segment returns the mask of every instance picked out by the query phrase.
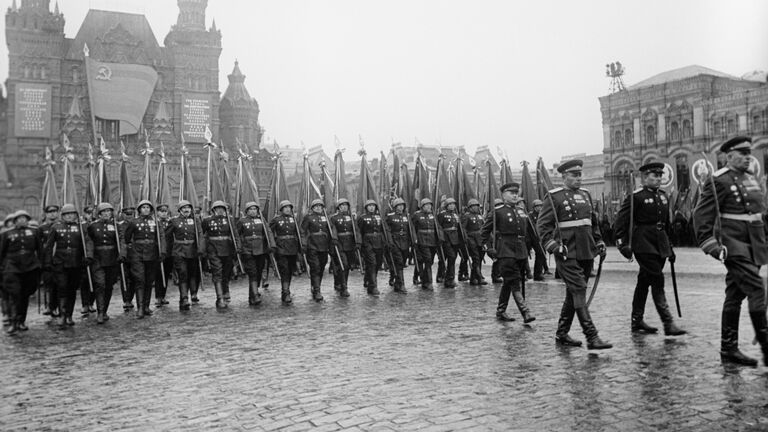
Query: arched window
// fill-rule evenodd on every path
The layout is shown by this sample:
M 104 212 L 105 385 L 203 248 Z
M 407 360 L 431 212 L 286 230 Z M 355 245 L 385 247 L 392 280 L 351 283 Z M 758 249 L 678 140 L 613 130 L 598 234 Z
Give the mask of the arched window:
M 41 79 L 45 80 L 47 77 L 47 68 L 44 66 L 41 67 L 40 75 Z
M 613 146 L 617 148 L 622 146 L 622 135 L 621 131 L 616 131 L 614 135 L 614 139 Z
M 624 135 L 624 139 L 625 145 L 630 146 L 634 145 L 633 138 L 633 134 L 631 129 L 626 129 Z
M 736 121 L 733 119 L 728 119 L 727 122 L 727 132 L 728 134 L 732 134 L 736 133 L 737 130 L 736 125 Z
M 675 141 L 679 140 L 680 139 L 680 135 L 679 124 L 675 121 L 673 121 L 670 126 L 670 131 L 671 139 Z
M 713 128 L 712 133 L 713 136 L 720 136 L 722 135 L 721 124 L 719 121 L 715 121 L 713 124 Z
M 652 144 L 656 142 L 656 131 L 654 126 L 649 125 L 646 129 L 646 143 L 648 144 Z
M 687 120 L 683 120 L 683 125 L 682 136 L 684 139 L 691 138 L 692 134 L 691 121 L 686 119 Z
M 77 67 L 73 67 L 72 70 L 72 77 L 73 83 L 78 83 L 80 79 L 79 75 L 79 71 Z

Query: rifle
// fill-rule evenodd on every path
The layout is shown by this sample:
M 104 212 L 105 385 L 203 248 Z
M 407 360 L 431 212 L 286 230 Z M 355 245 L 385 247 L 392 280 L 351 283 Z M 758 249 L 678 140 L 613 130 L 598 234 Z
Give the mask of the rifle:
M 122 256 L 119 235 L 119 231 L 115 217 L 114 218 L 114 214 L 112 219 L 115 231 L 116 242 L 118 254 L 118 256 Z M 127 281 L 125 276 L 124 263 L 120 260 L 119 265 L 121 276 L 121 288 L 124 292 L 127 288 Z
M 631 189 L 629 194 L 630 202 L 630 219 L 628 237 L 628 244 L 631 251 L 632 245 L 634 226 L 634 192 L 633 188 L 629 188 Z M 629 174 L 631 179 L 633 184 L 634 182 L 633 171 L 630 170 Z M 629 262 L 632 262 L 633 260 L 632 256 L 630 256 Z
M 270 260 L 275 269 L 276 274 L 278 279 L 282 279 L 278 269 L 276 259 L 272 250 L 275 246 L 274 240 L 271 236 L 264 222 L 260 209 L 257 207 L 258 216 L 262 221 L 262 227 L 265 236 L 267 240 L 267 245 L 269 249 L 269 254 Z M 269 268 L 267 265 L 267 279 L 269 275 Z M 264 286 L 263 282 L 261 286 Z
M 361 274 L 364 274 L 364 262 L 360 253 L 359 246 L 362 242 L 362 239 L 360 238 L 356 228 L 357 219 L 356 215 L 352 214 L 352 219 L 353 223 L 352 225 L 353 231 L 353 235 L 355 242 L 355 250 L 358 261 L 360 266 L 359 269 Z
M 679 317 L 682 318 L 679 298 L 678 293 L 676 273 L 675 271 L 674 262 L 670 262 L 671 280 L 672 278 L 674 296 L 676 305 L 677 312 Z
M 84 233 L 81 222 L 79 219 L 79 213 L 76 213 L 78 218 L 77 223 L 81 239 L 83 249 L 84 257 L 87 258 L 87 250 L 86 246 Z M 86 272 L 88 280 L 90 291 L 94 292 L 92 277 L 90 266 L 86 264 Z
M 421 271 L 418 259 L 418 253 L 417 249 L 418 241 L 415 231 L 411 223 L 410 216 L 408 216 L 407 219 L 409 233 L 412 239 L 412 243 L 411 248 L 413 258 L 416 269 L 420 275 Z

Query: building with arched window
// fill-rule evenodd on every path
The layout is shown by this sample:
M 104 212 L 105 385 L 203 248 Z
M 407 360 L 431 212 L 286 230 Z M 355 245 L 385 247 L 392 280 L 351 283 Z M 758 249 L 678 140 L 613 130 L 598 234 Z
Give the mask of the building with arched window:
M 722 165 L 723 157 L 717 154 L 720 144 L 735 135 L 749 135 L 760 141 L 768 136 L 768 86 L 764 74 L 754 74 L 747 79 L 740 78 L 700 66 L 689 66 L 659 74 L 612 94 L 600 98 L 604 139 L 605 190 L 611 193 L 613 199 L 619 199 L 628 188 L 628 176 L 649 160 L 660 160 L 668 164 L 675 177 L 671 186 L 680 192 L 697 185 L 698 180 L 692 174 L 692 167 L 706 154 L 710 162 L 715 161 Z M 762 168 L 768 161 L 762 150 L 753 152 Z M 760 178 L 764 181 L 764 172 L 761 167 Z

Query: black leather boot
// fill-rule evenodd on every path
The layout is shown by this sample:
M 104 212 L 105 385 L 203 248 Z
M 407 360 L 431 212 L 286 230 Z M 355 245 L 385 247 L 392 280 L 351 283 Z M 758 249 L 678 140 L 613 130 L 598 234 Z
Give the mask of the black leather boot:
M 179 289 L 180 297 L 179 306 L 179 310 L 182 311 L 190 310 L 191 306 L 189 300 L 189 287 L 187 282 L 179 282 Z
M 602 341 L 599 336 L 596 328 L 593 323 L 587 307 L 586 306 L 574 309 L 580 322 L 583 331 L 587 339 L 587 348 L 591 350 L 607 349 L 612 348 L 612 344 Z
M 721 338 L 721 352 L 720 350 L 721 361 L 731 363 L 755 367 L 758 363 L 756 359 L 747 356 L 738 349 L 738 330 L 740 310 L 728 311 L 722 311 Z
M 286 281 L 281 281 L 281 301 L 285 304 L 290 304 L 292 303 L 292 299 L 290 291 L 290 283 Z
M 536 317 L 532 316 L 527 306 L 525 299 L 523 299 L 521 289 L 516 289 L 512 291 L 512 296 L 523 318 L 525 324 L 535 321 Z
M 754 329 L 756 334 L 756 338 L 761 347 L 763 354 L 764 365 L 768 366 L 768 321 L 766 317 L 766 312 L 750 312 L 750 315 Z
M 216 304 L 215 304 L 217 309 L 222 308 L 226 308 L 227 306 L 223 296 L 223 289 L 221 283 L 222 282 L 213 282 L 216 295 Z
M 394 287 L 394 291 L 399 293 L 406 294 L 407 290 L 404 285 L 404 277 L 403 270 L 401 269 L 397 269 L 396 273 L 397 277 L 396 278 L 396 282 Z
M 655 286 L 652 286 L 652 296 L 659 315 L 664 326 L 665 335 L 672 336 L 684 335 L 688 332 L 675 325 L 672 313 L 670 311 L 664 291 L 663 277 L 661 280 L 655 283 Z
M 631 332 L 635 333 L 654 334 L 658 332 L 658 328 L 651 326 L 644 322 L 642 314 L 637 314 L 633 311 L 631 319 Z
M 261 294 L 259 291 L 258 281 L 249 281 L 249 305 L 257 305 L 261 304 L 262 299 L 261 298 Z
M 321 286 L 321 281 L 319 277 L 312 277 L 311 280 L 311 292 L 313 300 L 317 302 L 321 302 L 323 301 L 323 297 L 321 293 L 320 284 Z
M 582 342 L 571 338 L 568 333 L 569 333 L 575 312 L 569 299 L 566 299 L 562 307 L 558 323 L 555 339 L 557 345 L 565 346 L 578 347 L 582 347 Z

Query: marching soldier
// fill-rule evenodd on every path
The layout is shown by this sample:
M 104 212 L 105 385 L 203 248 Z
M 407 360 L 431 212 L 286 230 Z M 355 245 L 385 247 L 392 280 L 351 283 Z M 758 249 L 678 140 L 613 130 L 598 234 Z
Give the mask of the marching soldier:
M 382 219 L 378 212 L 378 206 L 374 200 L 368 200 L 365 204 L 365 213 L 358 217 L 357 223 L 361 233 L 363 241 L 362 246 L 362 252 L 364 263 L 364 285 L 367 289 L 368 294 L 376 296 L 380 294 L 377 285 L 377 274 L 382 262 L 384 245 Z
M 487 214 L 482 229 L 481 238 L 482 244 L 486 246 L 487 254 L 498 263 L 498 270 L 503 279 L 503 284 L 500 292 L 496 314 L 497 319 L 501 321 L 515 321 L 506 311 L 511 294 L 526 324 L 536 320 L 531 314 L 522 293 L 522 286 L 525 267 L 528 257 L 527 240 L 532 236 L 527 221 L 515 207 L 519 191 L 519 184 L 513 182 L 504 185 L 500 188 L 504 205 L 495 208 Z
M 45 249 L 46 253 L 44 261 L 47 267 L 51 269 L 59 297 L 59 308 L 61 312 L 61 327 L 75 325 L 72 317 L 77 293 L 85 267 L 94 258 L 85 256 L 81 234 L 80 220 L 76 208 L 71 204 L 65 204 L 61 209 L 61 220 L 53 225 L 48 236 Z
M 197 304 L 197 293 L 201 276 L 200 271 L 200 260 L 204 255 L 205 248 L 202 243 L 203 236 L 199 219 L 193 213 L 191 202 L 182 199 L 177 205 L 178 216 L 171 219 L 165 231 L 166 242 L 173 261 L 173 268 L 176 272 L 178 278 L 179 298 L 179 309 L 183 311 L 190 309 L 190 294 L 193 302 Z
M 491 279 L 494 284 L 503 282 L 503 278 L 501 276 L 499 269 L 499 263 L 497 259 L 492 263 L 491 272 Z M 493 203 L 494 209 L 498 209 L 503 207 L 504 203 L 502 199 L 496 198 Z
M 324 207 L 323 201 L 319 199 L 314 199 L 311 204 L 311 213 L 306 215 L 302 220 L 301 227 L 301 233 L 306 252 L 306 256 L 309 266 L 312 298 L 318 302 L 322 301 L 321 286 L 323 275 L 328 259 L 328 255 L 331 245 L 331 235 L 328 221 L 323 213 Z
M 2 282 L 2 277 L 0 277 L 0 305 L 2 308 L 2 316 L 3 318 L 2 325 L 7 326 L 11 324 L 10 300 L 10 296 L 7 290 L 3 289 Z M 2 233 L 14 228 L 13 218 L 15 213 L 11 213 L 5 216 L 2 227 L 0 227 L 0 238 L 2 238 Z M 0 262 L 0 270 L 2 270 L 2 262 Z
M 632 333 L 657 333 L 658 329 L 647 325 L 643 320 L 649 285 L 653 300 L 664 327 L 665 335 L 681 335 L 687 333 L 676 326 L 665 297 L 663 268 L 667 258 L 671 263 L 675 263 L 675 255 L 671 247 L 668 236 L 670 231 L 669 214 L 669 200 L 664 190 L 660 188 L 663 172 L 664 164 L 660 162 L 651 162 L 639 168 L 642 178 L 643 187 L 635 191 L 624 200 L 618 213 L 616 223 L 617 245 L 621 254 L 629 260 L 634 255 L 640 267 L 632 303 L 631 329 Z M 631 229 L 633 242 L 629 243 Z M 630 217 L 632 209 L 634 214 Z
M 149 308 L 151 299 L 152 289 L 160 261 L 164 261 L 166 257 L 165 236 L 160 234 L 153 213 L 153 207 L 150 201 L 142 200 L 138 206 L 139 216 L 129 222 L 123 238 L 129 252 L 130 269 L 135 289 L 137 308 L 137 318 L 141 319 L 152 314 Z
M 49 266 L 43 266 L 42 275 L 42 290 L 46 303 L 44 307 L 43 315 L 49 315 L 57 318 L 60 314 L 58 293 L 56 289 L 56 282 L 51 271 L 47 267 Z M 39 234 L 43 242 L 47 241 L 49 235 L 52 227 L 59 219 L 59 213 L 60 207 L 57 205 L 49 205 L 44 208 L 45 213 L 42 224 L 39 225 Z
M 432 267 L 439 242 L 443 240 L 437 231 L 435 217 L 432 211 L 432 201 L 428 198 L 423 198 L 420 202 L 420 209 L 411 216 L 411 220 L 417 237 L 417 255 L 418 261 L 421 266 L 421 273 L 419 277 L 422 289 L 433 290 L 432 281 Z
M 533 281 L 544 281 L 544 274 L 549 274 L 549 271 L 546 260 L 546 255 L 541 247 L 534 247 L 534 251 L 535 257 L 534 261 L 533 276 Z M 538 221 L 539 215 L 543 206 L 543 202 L 538 199 L 534 199 L 532 203 L 533 209 L 529 214 L 529 219 L 534 227 L 535 227 Z M 537 233 L 534 233 L 535 237 L 534 239 L 535 243 L 540 244 Z
M 469 199 L 467 211 L 463 214 L 461 222 L 467 235 L 466 244 L 469 254 L 471 267 L 469 277 L 470 285 L 487 285 L 487 283 L 482 275 L 482 257 L 484 253 L 482 239 L 482 227 L 484 223 L 482 216 L 480 214 L 480 204 L 478 200 L 474 199 Z
M 261 294 L 259 291 L 263 271 L 266 263 L 267 255 L 270 253 L 269 246 L 266 236 L 270 234 L 260 216 L 258 203 L 254 202 L 249 202 L 245 204 L 246 216 L 238 220 L 236 224 L 236 230 L 238 234 L 239 243 L 242 247 L 242 257 L 244 269 L 249 279 L 249 305 L 257 305 L 261 303 Z
M 226 308 L 230 300 L 229 282 L 232 275 L 236 253 L 233 235 L 233 227 L 230 226 L 227 214 L 227 204 L 223 201 L 215 201 L 212 206 L 213 214 L 201 222 L 207 249 L 206 253 L 210 267 L 213 282 L 217 298 L 216 303 L 216 308 Z
M 295 219 L 293 215 L 293 206 L 291 202 L 287 200 L 282 200 L 279 205 L 280 214 L 274 217 L 270 222 L 270 228 L 275 238 L 276 246 L 276 259 L 281 279 L 281 299 L 284 304 L 290 304 L 292 301 L 290 286 L 293 273 L 297 268 L 298 255 L 302 252 L 299 246 L 298 232 Z
M 123 301 L 123 309 L 125 313 L 135 307 L 132 302 L 135 294 L 135 284 L 132 277 L 130 261 L 130 251 L 132 246 L 126 243 L 126 247 L 127 257 L 129 257 L 123 265 L 125 269 L 125 276 L 127 280 L 121 285 L 121 293 Z M 119 218 L 116 222 L 119 236 L 124 240 L 125 238 L 126 231 L 130 221 L 134 220 L 135 216 L 135 207 L 127 207 L 122 209 Z
M 570 160 L 560 165 L 557 169 L 562 175 L 564 187 L 555 188 L 549 192 L 539 217 L 537 230 L 546 251 L 555 254 L 557 270 L 566 285 L 566 295 L 561 311 L 556 334 L 556 343 L 565 346 L 581 346 L 582 342 L 571 338 L 568 334 L 575 313 L 578 318 L 588 342 L 588 349 L 609 349 L 612 345 L 601 340 L 587 308 L 586 302 L 587 282 L 591 273 L 595 254 L 606 255 L 606 249 L 601 237 L 592 209 L 592 201 L 588 191 L 580 188 L 583 162 L 579 160 Z
M 79 290 L 81 294 L 81 314 L 85 316 L 93 312 L 98 312 L 94 307 L 95 301 L 95 294 L 92 290 L 87 277 L 81 277 L 80 281 Z M 81 222 L 84 228 L 90 225 L 93 220 L 93 206 L 84 206 L 81 218 Z
M 30 215 L 22 209 L 13 214 L 14 227 L 4 232 L 0 237 L 0 264 L 2 268 L 3 288 L 8 294 L 10 298 L 10 322 L 6 332 L 11 335 L 20 330 L 25 331 L 29 329 L 25 324 L 29 301 L 29 297 L 37 290 L 39 282 L 38 276 L 41 265 L 41 258 L 44 253 L 42 240 L 37 230 L 28 226 Z
M 355 236 L 355 230 L 354 226 L 355 222 L 349 212 L 349 201 L 345 198 L 340 198 L 336 204 L 337 212 L 330 218 L 338 237 L 338 247 L 342 262 L 338 262 L 339 258 L 334 255 L 334 287 L 341 297 L 349 297 L 349 293 L 347 283 L 351 264 L 355 262 L 355 255 L 357 247 Z M 339 270 L 343 265 L 344 271 Z
M 394 280 L 394 291 L 400 293 L 407 293 L 404 283 L 404 278 L 403 271 L 411 244 L 409 224 L 409 219 L 407 214 L 405 214 L 405 201 L 401 198 L 396 198 L 392 203 L 394 211 L 388 214 L 386 220 L 389 230 L 392 235 L 392 243 L 390 247 L 391 260 L 394 261 L 389 264 L 390 278 Z
M 166 299 L 167 287 L 173 271 L 173 257 L 167 256 L 164 261 L 162 268 L 158 267 L 155 283 L 155 306 L 160 307 L 170 303 Z M 158 204 L 156 210 L 157 220 L 159 231 L 164 237 L 170 223 L 169 206 L 166 204 Z
M 112 295 L 113 286 L 117 282 L 120 272 L 119 263 L 126 261 L 126 247 L 121 237 L 119 246 L 116 234 L 117 230 L 113 216 L 113 206 L 107 202 L 98 204 L 96 211 L 97 220 L 88 226 L 86 230 L 86 255 L 93 258 L 91 266 L 97 310 L 96 324 L 102 324 L 110 318 L 107 313 Z
M 441 227 L 444 234 L 444 240 L 442 243 L 445 262 L 445 270 L 443 276 L 444 288 L 455 288 L 457 285 L 455 281 L 455 264 L 458 252 L 464 239 L 461 238 L 459 227 L 460 221 L 459 217 L 456 213 L 456 202 L 454 198 L 447 198 L 444 202 L 444 209 L 438 214 L 437 219 Z
M 768 325 L 766 321 L 766 293 L 759 272 L 760 266 L 768 264 L 768 247 L 765 230 L 765 210 L 760 185 L 750 170 L 751 138 L 741 136 L 730 139 L 720 147 L 720 151 L 726 154 L 727 165 L 714 173 L 713 177 L 704 183 L 703 191 L 693 217 L 697 240 L 701 249 L 706 253 L 723 262 L 727 270 L 725 296 L 722 313 L 721 334 L 721 361 L 751 366 L 756 366 L 758 361 L 743 354 L 738 348 L 739 320 L 742 301 L 747 298 L 750 317 L 763 353 L 764 364 L 768 365 Z

